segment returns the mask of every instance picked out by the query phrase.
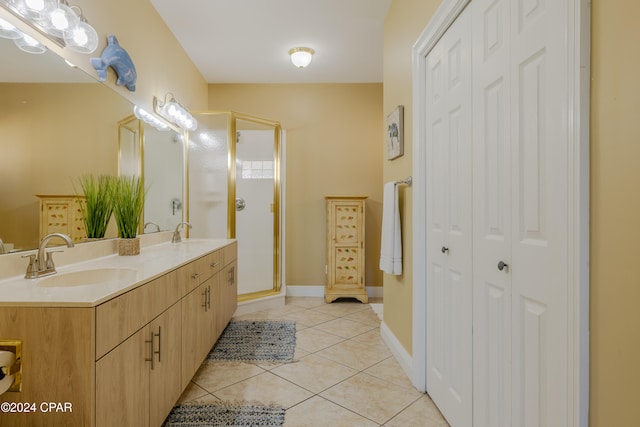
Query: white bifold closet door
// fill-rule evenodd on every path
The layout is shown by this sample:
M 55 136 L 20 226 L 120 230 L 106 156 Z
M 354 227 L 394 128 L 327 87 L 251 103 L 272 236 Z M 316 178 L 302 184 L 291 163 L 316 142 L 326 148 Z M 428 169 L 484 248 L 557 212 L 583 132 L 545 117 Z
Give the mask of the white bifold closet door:
M 567 425 L 568 344 L 567 323 L 567 231 L 568 208 L 566 197 L 568 187 L 566 53 L 566 2 L 562 0 L 473 0 L 473 133 L 474 137 L 473 168 L 473 280 L 474 427 Z
M 470 426 L 472 421 L 472 227 L 471 160 L 472 144 L 471 85 L 471 15 L 468 7 L 436 45 L 427 57 L 426 71 L 427 157 L 427 186 L 428 202 L 426 207 L 427 293 L 427 389 L 433 400 L 452 425 Z

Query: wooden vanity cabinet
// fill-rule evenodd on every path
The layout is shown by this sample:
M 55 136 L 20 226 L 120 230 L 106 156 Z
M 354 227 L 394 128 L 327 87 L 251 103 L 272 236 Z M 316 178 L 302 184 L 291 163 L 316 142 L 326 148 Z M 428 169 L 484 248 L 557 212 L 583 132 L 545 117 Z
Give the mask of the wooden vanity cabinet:
M 237 289 L 235 283 L 236 243 L 210 253 L 95 307 L 0 307 L 0 336 L 21 339 L 23 343 L 23 385 L 21 393 L 7 393 L 0 396 L 0 402 L 71 402 L 73 411 L 50 413 L 0 413 L 0 425 L 23 426 L 114 426 L 159 427 L 233 315 L 237 301 Z

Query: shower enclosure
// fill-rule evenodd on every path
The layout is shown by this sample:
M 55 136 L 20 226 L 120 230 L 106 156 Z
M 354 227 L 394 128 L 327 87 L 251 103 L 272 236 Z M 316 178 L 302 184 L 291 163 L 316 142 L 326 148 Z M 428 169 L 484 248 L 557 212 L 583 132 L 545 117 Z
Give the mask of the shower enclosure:
M 191 238 L 234 238 L 238 240 L 238 284 L 239 302 L 280 294 L 282 279 L 282 234 L 282 188 L 281 154 L 282 132 L 279 123 L 239 113 L 209 111 L 195 113 L 198 123 L 198 130 L 189 133 L 188 166 L 188 201 L 186 215 L 193 228 L 188 231 Z

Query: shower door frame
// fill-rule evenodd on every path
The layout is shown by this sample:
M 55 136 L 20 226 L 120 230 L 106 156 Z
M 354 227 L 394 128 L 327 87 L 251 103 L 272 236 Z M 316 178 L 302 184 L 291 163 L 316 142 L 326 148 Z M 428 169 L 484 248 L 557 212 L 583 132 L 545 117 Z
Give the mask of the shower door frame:
M 272 289 L 253 292 L 238 295 L 238 302 L 248 301 L 280 294 L 282 286 L 282 241 L 281 224 L 283 219 L 281 206 L 282 194 L 281 187 L 283 183 L 281 173 L 282 139 L 282 129 L 280 123 L 259 117 L 232 111 L 204 110 L 206 111 L 194 111 L 194 115 L 223 115 L 227 117 L 227 135 L 228 151 L 227 174 L 227 238 L 236 239 L 236 211 L 235 207 L 237 174 L 236 168 L 237 152 L 236 143 L 237 121 L 241 120 L 273 128 L 274 136 L 274 147 L 273 151 L 274 161 L 273 196 L 273 285 Z M 189 215 L 188 208 L 185 208 L 186 216 L 188 221 Z M 187 195 L 189 184 L 187 171 Z

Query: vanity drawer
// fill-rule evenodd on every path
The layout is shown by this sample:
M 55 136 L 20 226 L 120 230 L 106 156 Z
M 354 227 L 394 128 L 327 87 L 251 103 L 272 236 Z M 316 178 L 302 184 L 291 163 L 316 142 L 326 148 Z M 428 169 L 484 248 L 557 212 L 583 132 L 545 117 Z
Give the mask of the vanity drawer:
M 174 270 L 152 281 L 104 303 L 96 307 L 96 360 L 97 360 L 160 314 L 182 297 L 181 289 L 178 283 L 178 270 Z
M 196 260 L 184 266 L 179 269 L 180 284 L 182 289 L 182 296 L 185 296 L 200 285 L 213 276 L 223 268 L 223 249 L 219 249 Z
M 209 271 L 209 278 L 221 271 L 225 264 L 224 265 L 223 253 L 223 249 L 220 249 L 205 256 L 206 260 L 206 264 Z

